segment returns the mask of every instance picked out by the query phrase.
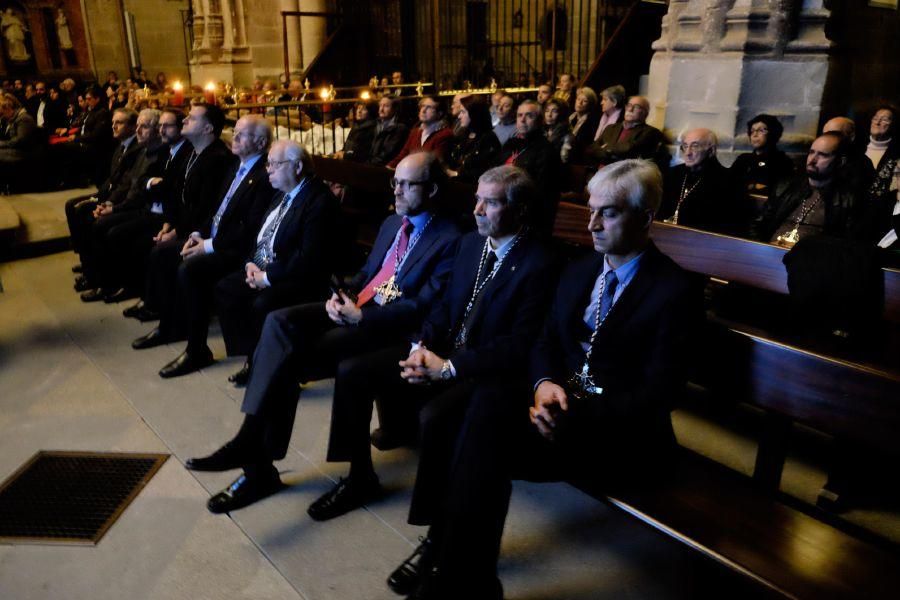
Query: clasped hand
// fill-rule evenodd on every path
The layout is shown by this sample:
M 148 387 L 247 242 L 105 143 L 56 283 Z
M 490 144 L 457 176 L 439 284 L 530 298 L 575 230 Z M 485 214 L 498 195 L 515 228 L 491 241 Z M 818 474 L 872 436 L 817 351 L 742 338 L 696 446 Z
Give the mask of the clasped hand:
M 204 240 L 199 233 L 194 232 L 188 238 L 182 248 L 180 254 L 185 259 L 198 255 L 204 254 Z
M 340 295 L 333 293 L 332 297 L 326 301 L 325 308 L 329 317 L 335 324 L 342 325 L 357 325 L 362 319 L 362 311 L 355 304 L 351 298 L 342 291 L 340 291 Z
M 266 273 L 259 268 L 254 262 L 248 262 L 245 266 L 245 273 L 246 277 L 245 281 L 250 288 L 259 290 L 268 287 L 269 285 L 266 281 L 265 277 Z
M 529 408 L 530 418 L 542 436 L 550 440 L 554 440 L 556 428 L 558 424 L 557 420 L 561 413 L 568 410 L 568 400 L 565 390 L 560 386 L 548 380 L 540 383 L 535 391 L 534 398 L 534 406 Z
M 398 362 L 401 369 L 401 377 L 411 384 L 427 384 L 432 382 L 441 380 L 441 372 L 445 359 L 437 355 L 420 344 L 418 348 L 412 351 L 406 359 Z

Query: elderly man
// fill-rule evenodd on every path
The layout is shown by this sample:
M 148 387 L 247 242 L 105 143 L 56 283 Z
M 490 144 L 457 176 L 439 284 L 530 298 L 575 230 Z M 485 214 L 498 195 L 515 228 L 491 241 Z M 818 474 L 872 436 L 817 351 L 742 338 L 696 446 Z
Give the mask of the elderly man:
M 511 137 L 516 134 L 516 104 L 515 99 L 508 95 L 504 94 L 500 99 L 496 108 L 497 124 L 493 126 L 493 131 L 500 142 L 501 146 Z
M 646 98 L 639 96 L 631 96 L 626 104 L 622 121 L 608 125 L 598 139 L 584 151 L 586 163 L 604 166 L 617 161 L 634 158 L 652 159 L 657 155 L 664 140 L 664 135 L 657 129 L 645 123 L 651 106 Z
M 862 201 L 863 195 L 849 182 L 841 179 L 841 168 L 846 160 L 846 141 L 839 133 L 824 133 L 813 141 L 807 157 L 805 173 L 777 186 L 774 196 L 765 205 L 761 215 L 754 224 L 754 236 L 759 240 L 790 248 L 801 239 L 810 235 L 823 233 L 833 237 L 851 237 L 866 207 Z
M 875 169 L 871 162 L 865 154 L 865 148 L 860 148 L 856 143 L 856 125 L 853 120 L 842 116 L 829 119 L 823 126 L 822 133 L 837 133 L 845 139 L 845 156 L 841 166 L 839 177 L 846 186 L 854 188 L 860 193 L 867 192 L 875 176 Z
M 543 132 L 541 106 L 535 100 L 525 100 L 518 106 L 516 121 L 516 134 L 507 141 L 502 148 L 499 163 L 516 166 L 524 170 L 529 174 L 539 190 L 539 198 L 528 218 L 530 226 L 535 233 L 542 236 L 548 236 L 552 230 L 558 201 L 559 189 L 560 157 L 552 143 L 547 140 Z
M 16 97 L 11 94 L 3 94 L 0 100 L 0 178 L 4 183 L 8 183 L 17 169 L 21 169 L 23 164 L 35 156 L 39 148 L 39 137 L 34 120 L 31 116 L 20 104 Z
M 273 137 L 272 126 L 260 115 L 247 115 L 238 120 L 234 130 L 232 153 L 239 159 L 223 182 L 221 200 L 215 213 L 200 229 L 191 233 L 182 244 L 169 244 L 159 247 L 154 253 L 151 274 L 157 294 L 171 300 L 160 305 L 160 323 L 153 331 L 134 342 L 133 347 L 143 349 L 177 340 L 187 334 L 189 347 L 197 354 L 205 347 L 212 301 L 212 291 L 218 280 L 241 266 L 243 260 L 250 252 L 263 215 L 275 193 L 265 174 L 266 155 Z
M 442 158 L 449 153 L 453 137 L 452 132 L 445 122 L 445 108 L 441 99 L 437 96 L 424 96 L 419 102 L 419 125 L 411 130 L 404 146 L 394 158 L 387 163 L 388 168 L 395 169 L 401 160 L 413 152 L 420 150 L 432 152 Z
M 350 474 L 309 507 L 308 512 L 314 520 L 328 520 L 359 507 L 377 496 L 380 489 L 371 458 L 368 429 L 375 395 L 409 406 L 422 406 L 420 461 L 409 522 L 427 525 L 445 491 L 456 431 L 472 394 L 482 380 L 505 381 L 523 376 L 529 342 L 538 334 L 549 302 L 556 265 L 540 242 L 528 232 L 524 218 L 536 195 L 536 187 L 524 171 L 513 166 L 500 166 L 486 172 L 479 178 L 474 214 L 478 230 L 462 237 L 446 291 L 434 306 L 414 339 L 416 345 L 402 344 L 341 362 L 336 379 L 328 457 L 329 461 L 350 461 Z M 398 360 L 403 371 L 397 371 Z
M 684 162 L 670 169 L 666 177 L 663 201 L 657 218 L 671 223 L 731 235 L 746 236 L 752 215 L 752 209 L 746 196 L 728 174 L 727 169 L 720 164 L 716 156 L 718 138 L 710 129 L 700 128 L 690 130 L 684 134 L 680 148 Z
M 400 101 L 395 98 L 383 97 L 378 102 L 378 119 L 376 124 L 375 133 L 368 159 L 369 164 L 382 166 L 392 161 L 402 148 L 409 134 L 407 126 L 399 121 L 399 113 Z
M 334 375 L 340 361 L 402 342 L 419 327 L 429 305 L 441 295 L 456 249 L 459 231 L 453 221 L 438 214 L 436 201 L 445 176 L 434 154 L 417 152 L 400 162 L 393 178 L 396 213 L 383 222 L 364 268 L 349 281 L 337 286 L 327 302 L 320 301 L 273 312 L 266 320 L 254 357 L 249 381 L 241 409 L 246 420 L 235 437 L 209 457 L 188 459 L 186 467 L 193 470 L 220 471 L 243 467 L 244 476 L 208 501 L 211 512 L 228 512 L 254 502 L 278 490 L 281 485 L 272 461 L 284 458 L 290 438 L 300 392 L 298 383 Z
M 590 229 L 596 252 L 570 264 L 562 274 L 545 327 L 532 351 L 528 379 L 512 382 L 484 382 L 474 393 L 456 438 L 449 485 L 435 512 L 425 546 L 392 575 L 388 583 L 404 582 L 404 592 L 417 583 L 416 599 L 503 598 L 496 566 L 513 477 L 578 480 L 597 486 L 648 485 L 670 465 L 675 441 L 668 411 L 685 386 L 690 336 L 699 329 L 702 317 L 702 292 L 687 274 L 654 246 L 648 235 L 661 194 L 661 178 L 658 168 L 647 160 L 625 160 L 600 170 L 589 182 Z

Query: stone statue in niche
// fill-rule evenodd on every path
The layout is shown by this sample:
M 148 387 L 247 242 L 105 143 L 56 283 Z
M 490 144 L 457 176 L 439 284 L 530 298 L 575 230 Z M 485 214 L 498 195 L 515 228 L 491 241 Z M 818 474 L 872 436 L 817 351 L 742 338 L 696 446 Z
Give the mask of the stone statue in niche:
M 11 62 L 20 63 L 28 62 L 32 58 L 26 45 L 26 32 L 28 31 L 23 16 L 11 8 L 7 8 L 0 17 L 0 29 L 6 44 L 7 57 Z
M 55 25 L 59 47 L 66 60 L 67 66 L 73 66 L 77 65 L 77 57 L 72 40 L 67 18 L 63 7 L 61 4 L 57 10 L 57 15 L 55 19 Z

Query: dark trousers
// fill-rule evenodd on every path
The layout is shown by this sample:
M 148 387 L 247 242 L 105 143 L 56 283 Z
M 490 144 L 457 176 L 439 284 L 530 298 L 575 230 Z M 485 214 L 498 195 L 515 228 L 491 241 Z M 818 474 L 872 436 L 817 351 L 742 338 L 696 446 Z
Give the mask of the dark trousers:
M 281 282 L 260 290 L 251 288 L 246 283 L 245 269 L 241 268 L 220 279 L 215 288 L 215 302 L 228 356 L 241 355 L 252 356 L 268 314 L 277 309 L 298 304 L 312 300 L 309 288 L 303 283 L 289 281 Z
M 337 326 L 328 318 L 323 302 L 315 302 L 274 311 L 266 318 L 259 343 L 253 356 L 251 373 L 241 410 L 248 415 L 258 418 L 262 425 L 258 443 L 265 447 L 263 454 L 269 461 L 284 458 L 289 443 L 300 392 L 299 383 L 333 376 L 341 362 L 379 348 L 386 338 L 383 334 L 375 334 L 362 325 L 358 327 Z
M 89 257 L 82 256 L 82 264 L 90 279 L 103 289 L 113 290 L 125 285 L 136 286 L 135 281 L 142 281 L 144 253 L 136 252 L 134 248 L 152 245 L 152 236 L 157 233 L 156 220 L 151 220 L 141 211 L 114 212 L 94 221 L 91 227 Z
M 84 252 L 90 238 L 90 227 L 94 220 L 92 214 L 97 205 L 97 201 L 91 200 L 92 196 L 80 196 L 69 200 L 65 203 L 65 213 L 70 233 L 70 238 L 72 245 L 74 251 L 80 255 Z

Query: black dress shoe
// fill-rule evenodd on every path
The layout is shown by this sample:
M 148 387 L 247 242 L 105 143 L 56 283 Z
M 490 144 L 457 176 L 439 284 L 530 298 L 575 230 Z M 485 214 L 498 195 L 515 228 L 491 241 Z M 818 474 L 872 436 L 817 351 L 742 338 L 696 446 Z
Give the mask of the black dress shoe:
M 185 351 L 175 359 L 163 367 L 159 372 L 160 377 L 165 378 L 172 378 L 192 373 L 211 365 L 214 361 L 212 354 L 207 348 L 205 351 L 200 353 L 191 353 Z
M 432 540 L 428 537 L 420 538 L 420 544 L 410 556 L 396 569 L 390 575 L 386 581 L 391 590 L 400 595 L 408 595 L 413 593 L 419 586 L 422 574 L 429 571 L 433 563 L 434 548 Z
M 124 301 L 132 298 L 136 296 L 136 294 L 130 291 L 125 288 L 120 288 L 105 295 L 103 299 L 105 303 L 116 303 Z
M 307 511 L 310 517 L 317 521 L 329 520 L 356 509 L 377 498 L 381 495 L 381 488 L 376 478 L 369 481 L 360 481 L 350 478 L 341 478 L 337 484 L 328 492 L 311 504 Z
M 101 288 L 96 288 L 85 291 L 81 293 L 80 298 L 82 301 L 87 303 L 101 301 L 104 297 L 104 292 Z
M 157 312 L 145 306 L 138 310 L 134 318 L 138 320 L 143 323 L 145 322 L 154 321 L 160 320 L 160 314 Z
M 72 273 L 78 274 L 83 273 L 83 267 L 81 263 L 72 266 L 71 269 Z
M 249 362 L 245 362 L 241 369 L 228 377 L 228 381 L 238 387 L 246 386 L 250 375 L 250 366 Z
M 123 310 L 123 316 L 130 318 L 136 318 L 140 310 L 145 306 L 142 299 L 135 304 Z
M 74 290 L 77 292 L 82 292 L 94 289 L 94 285 L 90 282 L 88 280 L 84 275 L 81 275 L 76 278 L 74 285 Z
M 205 457 L 193 458 L 188 458 L 185 463 L 185 467 L 190 470 L 198 471 L 219 472 L 233 469 L 241 467 L 247 463 L 246 454 L 239 446 L 231 440 L 222 447 L 210 455 Z
M 150 348 L 162 345 L 170 342 L 171 340 L 160 332 L 159 328 L 155 328 L 148 333 L 136 339 L 132 343 L 132 348 L 138 350 Z
M 263 475 L 248 476 L 244 473 L 226 488 L 209 499 L 207 506 L 209 511 L 216 514 L 230 512 L 248 506 L 279 491 L 285 487 L 280 480 L 277 470 L 273 466 L 270 472 Z

